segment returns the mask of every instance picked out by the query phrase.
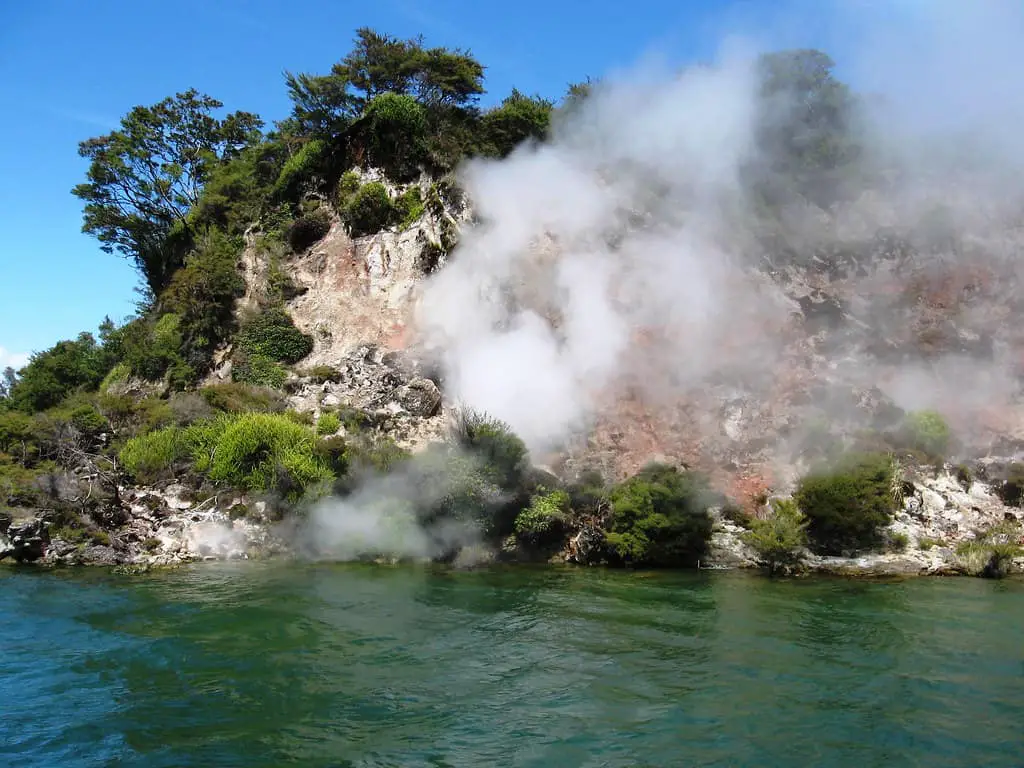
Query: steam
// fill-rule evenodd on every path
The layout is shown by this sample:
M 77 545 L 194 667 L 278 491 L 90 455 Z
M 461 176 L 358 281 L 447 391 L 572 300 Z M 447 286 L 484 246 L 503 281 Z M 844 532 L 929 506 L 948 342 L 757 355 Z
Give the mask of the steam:
M 714 238 L 725 223 L 724 204 L 739 195 L 739 166 L 751 149 L 755 82 L 749 55 L 729 52 L 718 66 L 692 69 L 678 75 L 649 71 L 606 84 L 560 127 L 551 143 L 521 148 L 505 161 L 470 163 L 462 179 L 482 223 L 467 233 L 452 261 L 426 288 L 420 317 L 422 330 L 442 348 L 456 393 L 472 405 L 507 421 L 535 449 L 552 448 L 566 435 L 586 427 L 598 394 L 622 374 L 637 333 L 649 327 L 670 336 L 672 348 L 658 353 L 680 359 L 673 372 L 691 382 L 719 364 L 719 349 L 746 323 L 763 314 L 785 317 L 782 305 L 758 295 L 732 256 Z M 723 299 L 732 294 L 754 303 L 730 307 Z
M 480 532 L 473 519 L 444 517 L 430 520 L 430 512 L 444 501 L 464 489 L 468 474 L 475 467 L 471 459 L 457 455 L 453 450 L 422 452 L 385 474 L 366 476 L 354 492 L 344 497 L 324 498 L 315 504 L 294 538 L 299 549 L 311 558 L 350 561 L 370 557 L 385 556 L 398 559 L 424 560 L 440 558 L 480 544 Z
M 634 397 L 667 408 L 721 386 L 757 400 L 777 397 L 784 380 L 812 367 L 828 382 L 880 387 L 903 407 L 937 406 L 960 411 L 962 428 L 994 400 L 1006 405 L 1017 395 L 1011 350 L 997 347 L 988 360 L 962 356 L 887 364 L 861 349 L 829 350 L 816 342 L 794 343 L 797 290 L 763 267 L 783 250 L 802 254 L 862 246 L 882 231 L 892 231 L 919 244 L 920 262 L 909 266 L 894 261 L 848 277 L 838 288 L 849 308 L 859 308 L 880 337 L 907 335 L 905 315 L 870 297 L 896 276 L 946 264 L 1016 271 L 1023 151 L 1024 92 L 1019 87 L 1024 10 L 1017 2 L 945 2 L 844 5 L 834 20 L 843 40 L 839 76 L 868 98 L 865 165 L 874 175 L 857 198 L 826 210 L 795 204 L 785 211 L 771 250 L 740 180 L 743 168 L 759 160 L 755 144 L 756 88 L 754 47 L 728 40 L 714 65 L 677 71 L 647 66 L 606 79 L 576 113 L 560 119 L 550 143 L 523 146 L 503 161 L 473 161 L 463 169 L 462 180 L 479 223 L 466 232 L 448 264 L 425 285 L 417 321 L 423 337 L 441 352 L 453 395 L 508 422 L 535 452 L 557 449 L 592 427 L 609 402 Z M 980 317 L 958 316 L 957 323 L 993 322 L 985 306 Z M 805 297 L 820 286 L 798 284 Z
M 533 452 L 560 451 L 607 421 L 610 451 L 659 453 L 671 431 L 677 456 L 693 445 L 703 460 L 736 470 L 738 451 L 757 452 L 783 476 L 792 476 L 794 450 L 816 425 L 875 426 L 861 406 L 881 391 L 903 409 L 938 408 L 961 435 L 982 440 L 993 423 L 1006 426 L 1019 394 L 1015 306 L 997 301 L 929 308 L 906 289 L 920 283 L 922 294 L 1020 285 L 1024 93 L 1017 82 L 1024 60 L 1024 7 L 1008 0 L 906 2 L 844 4 L 833 14 L 838 46 L 821 45 L 839 61 L 837 76 L 865 98 L 862 177 L 851 181 L 857 193 L 826 209 L 795 200 L 764 218 L 743 179 L 745 169 L 770 166 L 771 157 L 758 157 L 756 51 L 791 47 L 727 41 L 714 64 L 677 71 L 647 63 L 607 78 L 571 114 L 559 115 L 550 141 L 521 147 L 505 160 L 470 161 L 460 173 L 475 215 L 448 263 L 424 284 L 416 320 L 419 335 L 442 359 L 448 396 L 507 422 Z M 324 500 L 313 509 L 299 538 L 311 556 L 350 559 L 384 553 L 429 559 L 479 541 L 473 523 L 425 523 L 422 512 L 458 487 L 446 470 L 419 457 L 397 472 L 372 479 L 347 498 Z M 953 338 L 952 351 L 925 354 L 929 334 Z M 847 255 L 843 275 L 831 275 L 818 255 Z M 921 352 L 913 357 L 887 357 L 889 348 Z

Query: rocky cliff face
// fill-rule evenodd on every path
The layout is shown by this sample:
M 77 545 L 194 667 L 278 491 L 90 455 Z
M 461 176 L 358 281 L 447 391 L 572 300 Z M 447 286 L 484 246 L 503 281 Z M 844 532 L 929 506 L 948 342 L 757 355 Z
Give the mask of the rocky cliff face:
M 774 247 L 768 237 L 747 248 L 744 279 L 771 297 L 771 325 L 755 312 L 715 339 L 723 364 L 704 368 L 708 375 L 680 383 L 678 365 L 650 366 L 659 348 L 670 356 L 677 347 L 654 326 L 636 327 L 619 377 L 593 396 L 596 407 L 588 428 L 537 462 L 566 477 L 593 467 L 617 480 L 653 458 L 708 471 L 717 486 L 758 514 L 769 495 L 788 493 L 829 441 L 848 444 L 868 432 L 893 427 L 912 404 L 941 407 L 961 440 L 953 452 L 973 469 L 966 485 L 950 465 L 935 471 L 907 470 L 903 505 L 889 533 L 907 538 L 907 551 L 851 559 L 806 556 L 809 567 L 837 572 L 934 573 L 966 570 L 956 546 L 1001 522 L 1022 517 L 998 498 L 999 466 L 1024 454 L 1024 409 L 1019 376 L 1024 355 L 1024 328 L 1010 321 L 1024 308 L 1018 290 L 1017 240 L 1004 230 L 936 252 L 911 238 L 876 229 L 846 237 L 807 237 L 798 249 L 785 237 Z M 445 435 L 454 405 L 440 369 L 421 347 L 414 316 L 426 277 L 446 264 L 454 236 L 472 220 L 471 207 L 455 195 L 440 195 L 427 178 L 419 186 L 428 203 L 422 216 L 409 225 L 353 240 L 336 216 L 326 237 L 306 251 L 275 261 L 252 232 L 243 259 L 248 287 L 242 308 L 264 293 L 277 268 L 292 282 L 287 308 L 298 326 L 315 337 L 314 350 L 286 383 L 290 408 L 318 415 L 324 408 L 351 407 L 370 419 L 373 429 L 412 450 Z M 257 500 L 223 495 L 192 503 L 183 487 L 121 490 L 131 519 L 104 543 L 63 542 L 44 518 L 0 521 L 0 555 L 26 561 L 161 564 L 207 557 L 250 557 L 287 550 Z M 539 238 L 530 270 L 511 288 L 510 300 L 532 308 L 555 328 L 562 320 L 550 277 L 562 254 L 556 240 Z M 755 565 L 735 523 L 718 518 L 708 567 Z M 586 562 L 596 530 L 585 526 L 573 534 L 561 558 Z M 315 366 L 330 366 L 336 372 L 326 379 L 301 373 Z M 211 378 L 230 377 L 227 364 Z

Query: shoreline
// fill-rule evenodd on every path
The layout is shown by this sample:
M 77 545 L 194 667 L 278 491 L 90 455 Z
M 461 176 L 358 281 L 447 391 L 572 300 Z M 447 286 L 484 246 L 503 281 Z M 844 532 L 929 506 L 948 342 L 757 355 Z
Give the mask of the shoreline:
M 54 513 L 34 510 L 15 517 L 9 512 L 0 512 L 0 563 L 50 568 L 86 566 L 146 570 L 206 561 L 285 559 L 346 562 L 352 557 L 332 557 L 329 551 L 308 559 L 295 544 L 300 517 L 278 518 L 266 501 L 238 492 L 205 493 L 178 481 L 160 486 L 120 486 L 117 491 L 124 507 L 124 518 L 115 526 L 73 530 L 62 526 Z M 890 548 L 847 556 L 823 556 L 802 548 L 801 564 L 788 570 L 794 575 L 831 575 L 852 578 L 879 578 L 932 576 L 999 576 L 1024 572 L 1024 558 L 1019 554 L 990 569 L 990 552 L 978 544 L 982 532 L 1003 521 L 1020 521 L 1022 510 L 1003 504 L 993 485 L 976 479 L 966 488 L 958 481 L 953 467 L 927 473 L 916 472 L 904 478 L 906 490 L 902 505 L 884 532 Z M 447 559 L 452 568 L 485 567 L 492 564 L 563 563 L 580 567 L 622 568 L 607 560 L 601 527 L 577 519 L 544 548 L 516 539 L 501 544 L 465 544 Z M 746 541 L 747 525 L 711 507 L 712 530 L 706 553 L 700 556 L 697 568 L 677 567 L 668 570 L 737 570 L 769 572 L 764 563 Z M 422 561 L 419 556 L 394 558 L 369 555 L 353 559 L 384 562 Z M 903 546 L 892 546 L 897 537 Z

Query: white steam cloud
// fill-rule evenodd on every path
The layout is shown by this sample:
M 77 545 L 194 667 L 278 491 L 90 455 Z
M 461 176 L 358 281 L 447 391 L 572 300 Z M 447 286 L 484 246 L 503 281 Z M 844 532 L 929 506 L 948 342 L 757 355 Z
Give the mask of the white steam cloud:
M 649 327 L 667 335 L 673 345 L 658 352 L 681 362 L 674 370 L 683 377 L 716 366 L 719 348 L 753 316 L 783 309 L 757 294 L 733 257 L 717 243 L 714 234 L 727 224 L 723 204 L 736 198 L 739 188 L 738 169 L 751 148 L 755 81 L 749 56 L 731 52 L 716 67 L 695 68 L 678 75 L 648 72 L 602 85 L 545 145 L 524 147 L 502 162 L 476 162 L 465 168 L 464 183 L 481 223 L 466 233 L 452 262 L 439 272 L 425 291 L 420 316 L 422 330 L 443 352 L 457 397 L 508 422 L 535 450 L 551 447 L 567 434 L 585 426 L 597 395 L 621 374 L 637 333 Z M 723 299 L 738 292 L 750 302 L 730 307 Z M 632 220 L 640 211 L 648 219 L 641 228 Z
M 768 258 L 739 178 L 746 163 L 757 160 L 754 137 L 757 97 L 753 49 L 729 42 L 713 65 L 678 72 L 645 68 L 607 79 L 575 114 L 559 122 L 549 143 L 522 147 L 504 161 L 473 161 L 461 177 L 479 223 L 467 230 L 449 263 L 426 284 L 418 314 L 419 331 L 442 355 L 453 396 L 508 422 L 535 451 L 557 448 L 592 424 L 604 401 L 634 393 L 665 406 L 714 383 L 765 397 L 796 364 L 785 356 L 796 302 L 782 294 L 777 276 L 750 268 Z M 1013 1 L 845 4 L 834 13 L 839 71 L 868 101 L 867 150 L 879 179 L 857 199 L 827 211 L 809 205 L 786 211 L 780 236 L 784 246 L 796 252 L 868 239 L 887 228 L 935 234 L 954 229 L 959 244 L 931 259 L 1007 266 L 1022 245 L 1013 224 L 1021 200 L 1024 94 L 1018 83 L 1024 60 L 1024 7 Z M 905 407 L 1011 399 L 1017 390 L 1000 349 L 990 364 L 954 359 L 888 368 L 869 356 L 846 352 L 825 368 L 862 384 L 878 384 Z M 871 274 L 842 288 L 851 304 L 865 306 L 864 286 L 880 286 L 886 276 Z M 879 334 L 903 331 L 878 315 Z

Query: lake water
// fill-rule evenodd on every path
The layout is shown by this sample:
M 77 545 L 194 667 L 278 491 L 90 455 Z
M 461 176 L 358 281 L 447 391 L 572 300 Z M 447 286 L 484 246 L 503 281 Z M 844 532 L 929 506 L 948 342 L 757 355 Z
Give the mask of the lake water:
M 204 565 L 135 577 L 88 569 L 55 572 L 0 568 L 0 764 L 16 766 L 557 766 L 1024 766 L 1024 582 L 928 578 L 892 583 L 817 579 L 784 581 L 724 572 L 634 574 L 601 570 L 524 568 L 458 572 L 433 568 L 242 563 Z

